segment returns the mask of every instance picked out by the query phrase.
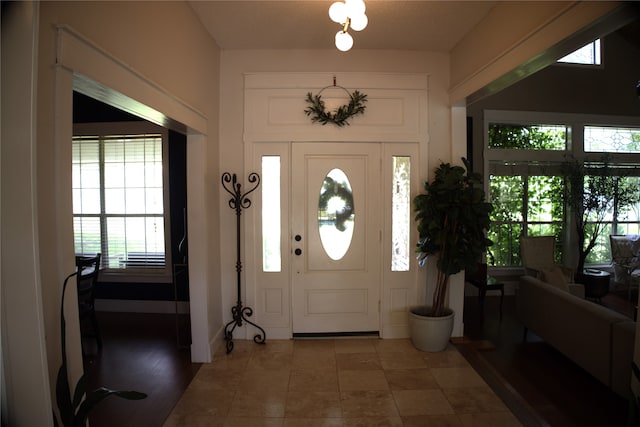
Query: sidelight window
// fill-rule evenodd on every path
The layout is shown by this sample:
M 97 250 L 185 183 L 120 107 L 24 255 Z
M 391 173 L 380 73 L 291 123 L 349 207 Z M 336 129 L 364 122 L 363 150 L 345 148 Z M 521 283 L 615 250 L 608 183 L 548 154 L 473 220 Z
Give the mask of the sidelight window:
M 280 202 L 281 198 L 280 189 L 280 156 L 262 156 L 262 216 L 262 258 L 263 271 L 268 272 L 281 272 L 281 215 Z
M 411 213 L 411 172 L 410 168 L 411 164 L 411 157 L 407 156 L 393 156 L 392 195 L 392 243 L 391 266 L 391 271 L 409 271 L 410 267 L 410 235 L 412 222 Z

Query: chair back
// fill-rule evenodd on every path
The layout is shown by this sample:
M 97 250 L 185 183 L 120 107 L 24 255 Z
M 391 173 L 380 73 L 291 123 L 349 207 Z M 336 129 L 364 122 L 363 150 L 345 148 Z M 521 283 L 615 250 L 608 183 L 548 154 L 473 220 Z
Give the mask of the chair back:
M 77 276 L 78 292 L 79 298 L 87 294 L 91 294 L 92 297 L 97 284 L 100 266 L 101 254 L 99 252 L 94 256 L 89 257 L 81 256 L 76 256 L 76 266 Z
M 640 236 L 636 235 L 610 235 L 611 254 L 612 262 L 624 264 L 629 262 L 630 258 L 636 257 L 640 255 Z
M 640 266 L 640 235 L 610 235 L 611 262 L 613 267 L 614 277 L 614 281 L 622 283 L 626 282 L 629 278 L 631 272 Z
M 486 285 L 487 281 L 487 264 L 480 262 L 476 264 L 475 269 L 465 270 L 465 281 L 473 283 L 479 285 Z
M 535 270 L 535 272 L 539 272 L 551 269 L 556 266 L 554 257 L 555 247 L 555 236 L 534 236 L 532 237 L 521 237 L 520 242 L 520 247 L 522 263 L 528 274 L 533 274 L 529 270 Z

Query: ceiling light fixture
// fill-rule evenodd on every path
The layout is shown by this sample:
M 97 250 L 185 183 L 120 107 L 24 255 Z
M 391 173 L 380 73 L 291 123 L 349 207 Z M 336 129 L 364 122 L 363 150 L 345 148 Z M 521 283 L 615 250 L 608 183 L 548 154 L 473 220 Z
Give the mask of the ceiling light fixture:
M 342 25 L 342 29 L 336 33 L 335 40 L 336 47 L 341 51 L 349 51 L 353 45 L 353 38 L 348 32 L 349 27 L 355 31 L 360 31 L 366 28 L 368 23 L 368 19 L 365 13 L 366 7 L 363 0 L 346 0 L 343 2 L 334 2 L 329 9 L 329 17 L 335 22 Z

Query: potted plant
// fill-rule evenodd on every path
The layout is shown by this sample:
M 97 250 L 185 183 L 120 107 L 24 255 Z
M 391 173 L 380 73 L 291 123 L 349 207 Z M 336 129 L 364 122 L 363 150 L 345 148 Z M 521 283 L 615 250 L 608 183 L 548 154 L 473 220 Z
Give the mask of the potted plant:
M 444 307 L 450 276 L 466 269 L 476 268 L 482 254 L 492 243 L 485 235 L 490 223 L 489 215 L 493 208 L 491 204 L 485 201 L 485 193 L 481 186 L 482 179 L 480 174 L 472 172 L 470 163 L 462 157 L 463 166 L 453 166 L 448 163 L 441 163 L 435 172 L 434 181 L 424 183 L 425 193 L 414 197 L 414 207 L 419 235 L 417 248 L 419 263 L 422 267 L 430 255 L 436 256 L 437 273 L 432 305 L 417 306 L 410 309 L 410 330 L 412 341 L 417 348 L 427 351 L 441 351 L 447 346 L 452 330 L 454 313 L 450 308 Z
M 53 416 L 53 421 L 54 427 L 62 426 L 67 427 L 82 427 L 86 426 L 90 411 L 98 404 L 111 395 L 130 400 L 139 400 L 148 397 L 145 393 L 134 391 L 128 391 L 114 390 L 103 387 L 100 387 L 90 392 L 87 392 L 87 379 L 84 373 L 79 379 L 72 394 L 71 386 L 68 379 L 68 364 L 66 354 L 66 324 L 64 314 L 64 301 L 68 280 L 79 273 L 76 272 L 69 275 L 65 280 L 63 285 L 60 316 L 61 326 L 61 338 L 62 364 L 58 372 L 56 384 L 56 398 L 59 414 L 60 422 L 54 411 Z

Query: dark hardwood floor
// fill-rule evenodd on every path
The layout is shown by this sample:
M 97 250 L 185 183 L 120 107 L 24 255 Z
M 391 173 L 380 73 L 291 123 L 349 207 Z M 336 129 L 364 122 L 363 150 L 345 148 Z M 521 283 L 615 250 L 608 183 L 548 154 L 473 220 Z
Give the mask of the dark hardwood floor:
M 482 314 L 477 297 L 466 297 L 464 317 L 466 338 L 458 343 L 458 348 L 526 426 L 626 426 L 627 402 L 618 396 L 564 356 L 531 333 L 526 343 L 522 342 L 523 329 L 515 317 L 515 297 L 505 296 L 502 320 L 499 315 L 499 297 L 488 296 Z M 89 390 L 102 386 L 115 389 L 130 389 L 146 392 L 150 397 L 141 401 L 128 401 L 111 396 L 97 406 L 90 418 L 91 427 L 161 426 L 201 365 L 191 363 L 189 351 L 176 346 L 175 318 L 171 315 L 119 313 L 98 313 L 104 342 L 102 351 L 98 352 L 94 341 L 85 339 L 85 368 L 89 383 Z M 621 296 L 611 294 L 604 298 L 602 303 L 632 317 L 634 306 Z
M 502 320 L 499 314 L 499 296 L 487 296 L 483 315 L 477 296 L 465 298 L 464 324 L 465 338 L 458 347 L 474 366 L 510 407 L 523 424 L 529 426 L 605 426 L 610 427 L 626 425 L 628 408 L 627 401 L 616 394 L 566 357 L 529 331 L 527 342 L 523 342 L 523 328 L 515 316 L 515 297 L 505 295 Z M 633 318 L 634 306 L 621 294 L 608 294 L 600 303 Z
M 92 411 L 89 419 L 91 427 L 161 426 L 199 369 L 200 364 L 192 364 L 189 349 L 178 349 L 176 333 L 176 321 L 173 314 L 108 313 L 99 311 L 98 318 L 103 340 L 103 348 L 99 352 L 94 339 L 84 338 L 85 353 L 84 362 L 88 383 L 88 391 L 103 386 L 111 389 L 140 391 L 149 394 L 145 400 L 131 401 L 112 396 L 107 398 Z

